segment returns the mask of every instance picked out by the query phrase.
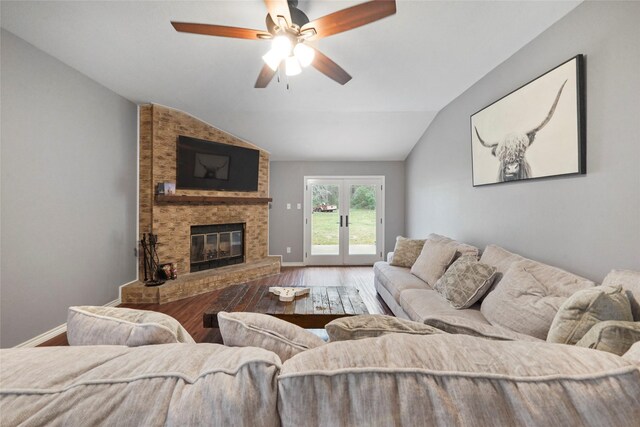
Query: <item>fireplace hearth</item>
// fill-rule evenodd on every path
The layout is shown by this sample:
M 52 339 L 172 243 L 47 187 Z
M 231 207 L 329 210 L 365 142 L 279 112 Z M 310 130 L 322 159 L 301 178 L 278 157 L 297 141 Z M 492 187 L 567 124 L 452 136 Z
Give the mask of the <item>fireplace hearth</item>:
M 235 223 L 231 224 L 219 224 L 191 226 L 190 243 L 190 272 L 194 272 L 212 269 L 230 265 L 239 264 L 245 262 L 244 239 L 245 223 Z

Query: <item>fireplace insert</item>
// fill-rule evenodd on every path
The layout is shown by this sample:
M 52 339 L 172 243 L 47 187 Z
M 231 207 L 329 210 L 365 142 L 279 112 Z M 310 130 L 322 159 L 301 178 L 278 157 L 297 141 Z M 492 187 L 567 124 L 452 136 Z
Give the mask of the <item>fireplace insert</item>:
M 229 265 L 243 263 L 245 258 L 244 251 L 244 237 L 245 223 L 229 224 L 201 225 L 191 227 L 190 271 L 194 272 L 216 268 Z

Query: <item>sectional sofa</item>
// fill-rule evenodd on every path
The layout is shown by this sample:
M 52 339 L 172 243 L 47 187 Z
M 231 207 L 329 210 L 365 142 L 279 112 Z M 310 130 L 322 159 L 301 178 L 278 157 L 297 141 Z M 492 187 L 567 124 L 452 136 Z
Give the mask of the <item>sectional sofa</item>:
M 433 326 L 444 331 L 494 339 L 539 342 L 546 340 L 555 316 L 563 302 L 578 291 L 596 287 L 596 283 L 561 269 L 536 261 L 528 259 L 495 245 L 488 245 L 479 258 L 480 262 L 495 268 L 496 276 L 489 290 L 477 303 L 466 309 L 456 309 L 431 285 L 413 274 L 410 268 L 392 265 L 394 253 L 389 253 L 386 261 L 377 262 L 374 266 L 374 282 L 376 290 L 396 316 Z M 619 285 L 628 298 L 634 323 L 640 322 L 640 272 L 613 270 L 603 281 L 604 286 Z M 474 247 L 437 234 L 430 234 L 426 240 L 454 248 L 459 256 L 464 254 L 478 256 L 480 251 Z M 633 325 L 635 336 L 640 336 L 640 324 Z
M 640 415 L 640 341 L 620 355 L 575 345 L 548 343 L 539 334 L 548 325 L 548 317 L 573 289 L 593 289 L 597 284 L 562 270 L 520 257 L 494 245 L 484 249 L 481 259 L 498 271 L 485 298 L 466 309 L 455 309 L 428 284 L 412 274 L 410 269 L 381 262 L 375 265 L 375 288 L 402 320 L 386 316 L 357 316 L 332 322 L 326 327 L 333 341 L 326 343 L 307 331 L 276 318 L 254 313 L 221 313 L 220 325 L 225 344 L 196 344 L 176 320 L 158 313 L 124 309 L 75 307 L 69 310 L 68 334 L 71 347 L 0 349 L 0 426 L 88 425 L 191 426 L 201 425 L 268 426 L 417 426 L 555 425 L 624 426 L 637 425 Z M 635 320 L 639 320 L 640 273 L 612 272 L 607 280 L 626 284 Z M 532 285 L 520 290 L 506 286 L 523 271 L 536 279 L 537 287 Z M 434 234 L 430 240 L 473 254 L 477 249 Z M 336 341 L 338 329 L 346 334 Z M 513 314 L 519 303 L 522 312 Z

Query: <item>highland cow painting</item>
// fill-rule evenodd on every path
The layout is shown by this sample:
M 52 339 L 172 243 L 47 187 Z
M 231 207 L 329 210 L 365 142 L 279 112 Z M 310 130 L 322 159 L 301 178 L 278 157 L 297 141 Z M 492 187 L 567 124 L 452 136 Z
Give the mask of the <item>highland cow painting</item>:
M 473 186 L 574 174 L 586 174 L 586 154 L 583 67 L 583 56 L 578 55 L 479 111 L 471 116 L 472 168 Z

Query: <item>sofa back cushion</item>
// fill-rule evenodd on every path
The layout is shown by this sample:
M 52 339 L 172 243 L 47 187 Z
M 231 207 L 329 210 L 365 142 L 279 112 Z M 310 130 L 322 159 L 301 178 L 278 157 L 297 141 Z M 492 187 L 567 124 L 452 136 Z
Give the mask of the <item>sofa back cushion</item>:
M 332 343 L 303 353 L 285 362 L 278 380 L 278 408 L 283 426 L 318 425 L 334 426 L 367 425 L 375 426 L 402 425 L 410 426 L 425 425 L 442 426 L 461 425 L 635 425 L 640 416 L 640 370 L 632 363 L 614 355 L 576 347 L 544 343 L 491 341 L 483 338 L 442 334 L 425 336 L 390 334 L 382 337 Z
M 633 319 L 628 298 L 619 284 L 614 286 L 598 286 L 578 291 L 569 297 L 560 307 L 553 321 L 547 338 L 548 342 L 568 344 L 574 345 L 597 323 L 610 320 L 631 322 Z
M 428 235 L 427 240 L 429 240 L 452 247 L 456 249 L 456 258 L 463 255 L 472 255 L 477 257 L 479 254 L 479 249 L 476 247 L 465 243 L 459 242 L 448 237 L 433 233 Z
M 67 337 L 70 345 L 125 345 L 131 347 L 156 344 L 181 343 L 195 343 L 193 339 L 177 320 L 172 317 L 162 313 L 151 311 L 114 307 L 94 306 L 76 306 L 68 308 L 67 325 Z
M 577 291 L 595 286 L 595 283 L 561 269 L 526 259 L 512 264 L 492 292 L 485 297 L 481 306 L 481 312 L 490 323 L 499 325 L 517 332 L 533 336 L 540 339 L 545 340 L 557 311 L 565 300 Z
M 499 274 L 498 280 L 503 276 L 514 262 L 525 260 L 526 258 L 511 252 L 497 245 L 488 245 L 484 250 L 480 259 L 481 262 L 495 267 Z
M 131 348 L 123 346 L 87 346 L 4 349 L 0 351 L 0 410 L 2 425 L 135 426 L 194 426 L 199 425 L 278 426 L 276 379 L 280 368 L 280 361 L 274 353 L 254 348 L 231 348 L 216 344 L 166 344 Z
M 323 340 L 311 332 L 291 323 L 266 314 L 246 312 L 221 312 L 217 314 L 220 331 L 224 344 L 228 346 L 249 347 L 259 347 L 274 352 L 284 361 L 303 351 L 325 344 Z
M 640 321 L 640 271 L 624 270 L 612 270 L 604 279 L 602 284 L 603 286 L 612 285 L 621 285 L 629 299 L 634 320 Z

